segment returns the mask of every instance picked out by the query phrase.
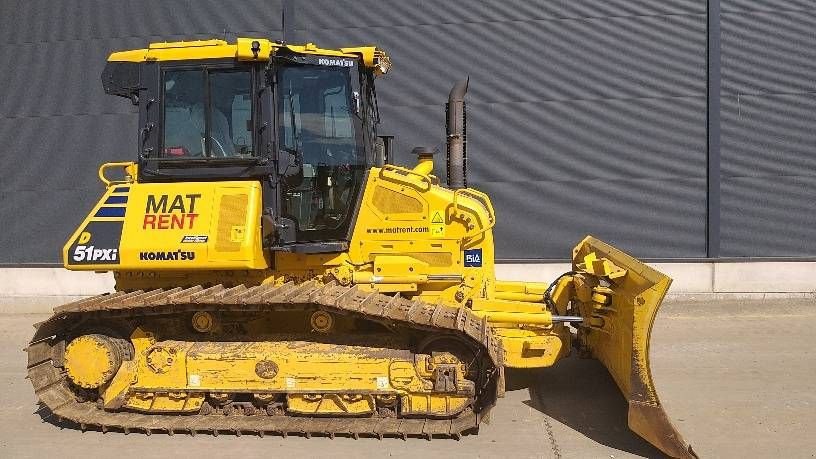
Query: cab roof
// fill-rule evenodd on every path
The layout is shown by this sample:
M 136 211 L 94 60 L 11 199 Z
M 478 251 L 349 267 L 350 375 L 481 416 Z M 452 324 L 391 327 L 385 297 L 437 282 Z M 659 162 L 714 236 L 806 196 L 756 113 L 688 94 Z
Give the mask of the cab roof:
M 287 50 L 292 53 L 323 56 L 361 58 L 362 64 L 380 74 L 386 73 L 390 68 L 390 59 L 384 51 L 373 46 L 355 47 L 347 47 L 336 49 L 319 48 L 313 43 L 298 45 L 286 44 L 258 38 L 237 38 L 235 44 L 219 39 L 188 41 L 150 43 L 148 48 L 115 52 L 109 55 L 108 62 L 127 62 L 172 61 L 204 59 L 232 58 L 241 61 L 268 61 L 272 55 L 281 50 Z

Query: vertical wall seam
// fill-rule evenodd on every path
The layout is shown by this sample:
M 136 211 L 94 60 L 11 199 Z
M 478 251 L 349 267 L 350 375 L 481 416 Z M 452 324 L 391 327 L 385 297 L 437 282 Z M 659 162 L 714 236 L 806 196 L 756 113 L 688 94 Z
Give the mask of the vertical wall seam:
M 296 35 L 297 26 L 296 23 L 296 4 L 295 0 L 283 0 L 281 13 L 283 41 L 287 43 L 298 43 Z
M 707 5 L 707 142 L 707 193 L 706 216 L 706 253 L 708 258 L 717 258 L 720 254 L 720 229 L 721 207 L 720 197 L 721 185 L 721 144 L 720 140 L 721 106 L 720 94 L 721 90 L 721 27 L 720 0 L 708 0 Z

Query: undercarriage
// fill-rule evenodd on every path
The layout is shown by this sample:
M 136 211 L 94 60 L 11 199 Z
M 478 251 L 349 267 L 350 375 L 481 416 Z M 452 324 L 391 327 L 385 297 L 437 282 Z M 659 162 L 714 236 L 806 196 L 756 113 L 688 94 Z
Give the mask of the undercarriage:
M 464 308 L 455 308 L 329 284 L 305 283 L 280 286 L 181 288 L 102 295 L 59 307 L 52 318 L 40 324 L 29 348 L 29 376 L 42 403 L 53 415 L 77 423 L 81 428 L 118 429 L 126 432 L 249 433 L 392 436 L 458 436 L 476 429 L 503 391 L 501 350 L 488 323 Z

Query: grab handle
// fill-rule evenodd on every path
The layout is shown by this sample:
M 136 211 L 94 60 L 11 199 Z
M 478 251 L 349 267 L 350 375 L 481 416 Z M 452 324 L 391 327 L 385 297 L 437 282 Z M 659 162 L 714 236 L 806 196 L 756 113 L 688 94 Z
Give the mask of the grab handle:
M 134 182 L 137 172 L 137 164 L 134 162 L 113 162 L 109 163 L 105 163 L 101 165 L 98 171 L 98 175 L 100 179 L 105 185 L 106 187 L 117 184 L 130 183 Z M 109 169 L 118 167 L 122 168 L 124 172 L 124 180 L 110 180 L 105 176 L 105 172 Z

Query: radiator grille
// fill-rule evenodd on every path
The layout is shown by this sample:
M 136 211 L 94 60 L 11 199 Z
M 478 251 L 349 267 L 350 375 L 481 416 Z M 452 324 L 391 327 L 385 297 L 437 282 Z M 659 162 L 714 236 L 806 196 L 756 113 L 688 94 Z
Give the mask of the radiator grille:
M 385 214 L 416 213 L 421 213 L 423 209 L 422 203 L 417 199 L 383 187 L 375 187 L 373 198 L 373 204 L 376 209 Z
M 246 235 L 246 212 L 248 204 L 248 194 L 221 195 L 217 228 L 215 250 L 219 252 L 234 252 L 239 251 L 242 243 Z

